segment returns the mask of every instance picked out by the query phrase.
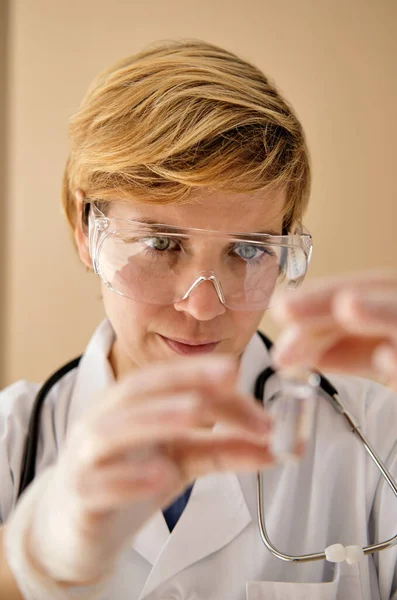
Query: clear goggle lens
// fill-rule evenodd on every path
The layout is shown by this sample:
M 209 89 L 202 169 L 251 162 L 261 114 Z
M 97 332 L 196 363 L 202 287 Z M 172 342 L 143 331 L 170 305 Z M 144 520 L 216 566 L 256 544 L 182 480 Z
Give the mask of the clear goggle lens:
M 311 238 L 309 234 L 282 236 L 250 235 L 245 237 L 202 230 L 182 230 L 176 233 L 174 229 L 156 225 L 157 231 L 147 225 L 120 219 L 90 218 L 90 248 L 95 270 L 107 286 L 118 293 L 133 300 L 157 305 L 169 305 L 185 300 L 201 283 L 212 284 L 221 302 L 227 307 L 234 310 L 261 310 L 271 307 L 274 295 L 284 288 L 295 288 L 300 284 L 306 273 L 311 251 Z M 197 256 L 201 258 L 200 265 L 205 264 L 206 270 L 199 270 Z M 271 243 L 271 238 L 275 238 L 275 243 Z

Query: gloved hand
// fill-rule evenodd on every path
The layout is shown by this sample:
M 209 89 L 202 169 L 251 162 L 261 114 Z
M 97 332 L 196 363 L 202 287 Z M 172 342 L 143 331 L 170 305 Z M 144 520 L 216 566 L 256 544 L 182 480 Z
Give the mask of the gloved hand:
M 267 446 L 269 419 L 253 400 L 236 393 L 236 367 L 229 358 L 213 355 L 179 360 L 142 368 L 108 390 L 70 431 L 57 463 L 33 483 L 22 498 L 8 526 L 10 564 L 19 582 L 25 575 L 12 560 L 13 535 L 24 536 L 23 545 L 29 559 L 43 576 L 52 582 L 83 586 L 104 580 L 112 574 L 116 561 L 143 524 L 158 510 L 166 506 L 199 476 L 218 470 L 256 470 L 273 461 Z M 212 430 L 214 423 L 224 424 L 226 428 Z
M 280 299 L 274 311 L 275 319 L 285 327 L 274 348 L 273 358 L 278 367 L 304 366 L 327 370 L 336 370 L 365 376 L 386 378 L 388 382 L 397 386 L 397 271 L 385 270 L 364 272 L 312 282 L 301 291 L 288 294 Z

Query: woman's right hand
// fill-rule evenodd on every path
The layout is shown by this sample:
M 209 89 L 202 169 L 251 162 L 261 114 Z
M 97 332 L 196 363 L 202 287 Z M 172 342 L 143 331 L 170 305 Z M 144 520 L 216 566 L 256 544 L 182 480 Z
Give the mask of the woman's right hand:
M 214 355 L 177 360 L 145 367 L 111 387 L 70 431 L 67 440 L 34 508 L 29 541 L 31 556 L 43 572 L 54 580 L 71 584 L 86 584 L 100 580 L 112 569 L 121 552 L 130 545 L 131 539 L 156 511 L 165 507 L 198 477 L 216 471 L 232 471 L 257 470 L 274 461 L 267 444 L 270 425 L 268 417 L 252 398 L 240 395 L 236 389 L 237 369 L 231 358 Z M 225 426 L 212 429 L 215 423 Z

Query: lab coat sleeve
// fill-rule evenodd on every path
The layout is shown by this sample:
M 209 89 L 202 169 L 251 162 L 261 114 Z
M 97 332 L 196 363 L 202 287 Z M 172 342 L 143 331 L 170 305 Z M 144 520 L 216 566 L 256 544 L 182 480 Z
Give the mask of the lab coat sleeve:
M 369 440 L 386 465 L 393 478 L 397 481 L 397 394 L 388 389 L 376 384 L 371 384 L 367 401 L 367 416 L 366 420 Z M 397 534 L 397 498 L 386 482 L 384 478 L 376 475 L 377 479 L 373 501 L 369 526 L 369 533 L 371 541 L 379 542 L 387 540 Z M 379 588 L 382 600 L 397 600 L 397 545 L 375 554 L 374 560 L 378 573 Z M 368 466 L 368 481 L 370 484 L 376 470 L 373 465 Z
M 0 392 L 0 524 L 5 523 L 15 504 L 19 486 L 21 466 L 24 447 L 32 405 L 39 386 L 25 381 L 18 381 Z

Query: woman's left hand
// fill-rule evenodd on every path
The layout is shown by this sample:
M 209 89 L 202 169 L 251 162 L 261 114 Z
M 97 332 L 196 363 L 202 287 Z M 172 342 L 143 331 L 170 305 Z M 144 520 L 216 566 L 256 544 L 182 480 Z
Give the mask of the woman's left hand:
M 326 279 L 309 284 L 303 290 L 286 295 L 279 302 L 274 311 L 275 320 L 285 327 L 275 345 L 273 358 L 278 367 L 304 366 L 326 370 L 341 371 L 364 376 L 386 379 L 390 383 L 397 385 L 397 271 L 369 271 L 346 276 Z

